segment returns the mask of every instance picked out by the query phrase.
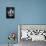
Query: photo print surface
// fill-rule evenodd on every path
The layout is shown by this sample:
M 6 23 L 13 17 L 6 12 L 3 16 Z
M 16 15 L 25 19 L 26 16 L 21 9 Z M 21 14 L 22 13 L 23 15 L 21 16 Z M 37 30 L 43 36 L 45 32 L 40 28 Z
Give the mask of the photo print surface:
M 13 7 L 6 7 L 6 18 L 15 18 L 15 8 Z

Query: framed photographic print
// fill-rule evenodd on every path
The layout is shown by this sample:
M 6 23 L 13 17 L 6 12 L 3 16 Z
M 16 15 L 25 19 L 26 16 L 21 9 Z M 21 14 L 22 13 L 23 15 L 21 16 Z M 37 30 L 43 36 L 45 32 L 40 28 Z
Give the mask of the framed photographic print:
M 13 7 L 6 7 L 6 18 L 15 18 L 15 8 Z

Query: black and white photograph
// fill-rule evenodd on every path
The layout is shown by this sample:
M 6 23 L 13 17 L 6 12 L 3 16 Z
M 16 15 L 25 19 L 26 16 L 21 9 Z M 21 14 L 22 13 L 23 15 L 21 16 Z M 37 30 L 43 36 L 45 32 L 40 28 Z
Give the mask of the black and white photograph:
M 15 18 L 15 8 L 13 7 L 6 7 L 6 18 Z

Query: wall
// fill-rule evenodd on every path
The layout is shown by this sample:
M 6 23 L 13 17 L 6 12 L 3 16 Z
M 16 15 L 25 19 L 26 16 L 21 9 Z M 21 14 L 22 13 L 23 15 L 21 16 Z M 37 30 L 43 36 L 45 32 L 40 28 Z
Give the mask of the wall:
M 19 18 L 17 19 L 19 20 L 18 23 L 21 24 L 46 24 L 46 0 L 16 0 L 16 16 L 17 14 Z
M 0 44 L 7 44 L 9 42 L 8 38 L 8 34 L 11 32 L 16 32 L 17 35 L 17 17 L 16 15 L 15 19 L 7 19 L 6 16 L 6 7 L 7 7 L 11 6 L 16 7 L 16 1 L 14 0 L 0 0 L 0 6 L 1 4 L 0 9 Z M 15 42 L 17 43 L 17 41 L 18 43 L 17 38 Z

